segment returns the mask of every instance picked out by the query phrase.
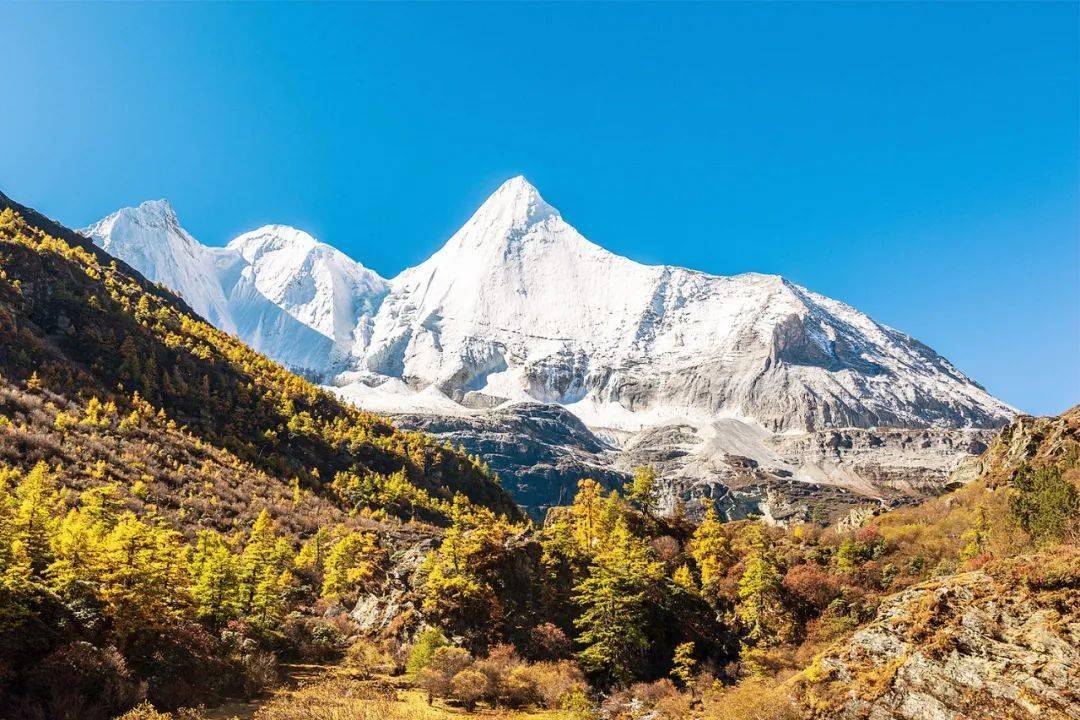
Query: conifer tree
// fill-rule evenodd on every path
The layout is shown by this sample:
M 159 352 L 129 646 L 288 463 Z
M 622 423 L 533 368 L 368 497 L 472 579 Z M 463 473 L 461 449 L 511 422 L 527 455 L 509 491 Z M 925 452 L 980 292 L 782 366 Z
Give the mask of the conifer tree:
M 333 533 L 328 526 L 320 526 L 317 531 L 302 544 L 295 561 L 296 567 L 309 573 L 321 584 L 325 570 L 326 556 L 333 543 Z
M 709 503 L 704 519 L 695 531 L 689 547 L 690 554 L 699 568 L 702 590 L 707 598 L 714 599 L 717 591 L 717 584 L 734 561 L 730 540 L 725 532 L 713 505 Z
M 22 474 L 14 469 L 0 468 L 0 586 L 17 591 L 26 588 L 33 580 L 32 564 L 25 541 L 20 534 L 17 518 L 20 505 L 18 490 L 23 478 Z
M 579 547 L 583 552 L 590 553 L 595 549 L 601 538 L 601 527 L 603 507 L 603 489 L 597 482 L 591 479 L 585 478 L 579 482 L 578 490 L 571 507 L 571 511 L 574 521 L 574 535 Z
M 212 530 L 205 530 L 198 534 L 194 551 L 191 558 L 192 592 L 197 614 L 201 618 L 220 625 L 240 615 L 237 558 L 224 537 Z
M 767 536 L 757 524 L 751 528 L 750 549 L 743 574 L 738 584 L 736 614 L 747 628 L 746 641 L 751 644 L 785 637 L 788 629 L 787 614 L 782 602 L 781 585 L 782 577 Z
M 651 517 L 656 511 L 656 487 L 657 473 L 651 466 L 640 466 L 635 469 L 627 497 L 630 502 L 634 504 L 645 514 Z
M 662 564 L 652 559 L 648 545 L 629 531 L 625 521 L 619 519 L 602 551 L 598 553 L 590 567 L 588 575 L 575 588 L 574 599 L 582 609 L 582 615 L 575 620 L 575 626 L 581 631 L 577 641 L 585 647 L 577 655 L 584 668 L 603 675 L 615 684 L 625 684 L 633 680 L 635 667 L 647 651 L 649 643 L 642 629 L 647 615 L 648 593 L 663 575 Z
M 676 570 L 672 576 L 672 582 L 678 587 L 688 592 L 693 593 L 697 591 L 693 576 L 688 566 L 684 563 Z
M 671 675 L 678 680 L 684 688 L 690 688 L 694 669 L 697 663 L 696 659 L 694 658 L 695 646 L 693 642 L 685 642 L 676 646 L 673 657 Z
M 247 543 L 239 560 L 239 594 L 242 614 L 257 624 L 264 625 L 276 619 L 283 605 L 282 593 L 287 581 L 283 576 L 291 559 L 291 550 L 284 539 L 279 539 L 274 532 L 273 521 L 268 511 L 263 510 L 254 523 Z
M 378 545 L 373 534 L 354 530 L 341 538 L 331 549 L 327 556 L 325 576 L 322 591 L 324 597 L 342 595 L 356 590 L 374 577 L 378 560 Z
M 100 594 L 116 618 L 121 639 L 137 628 L 145 626 L 155 627 L 170 620 L 183 617 L 190 606 L 188 556 L 177 532 L 142 522 L 130 512 L 123 514 L 115 526 L 103 540 L 101 557 Z
M 80 504 L 83 512 L 87 515 L 90 522 L 97 526 L 100 531 L 106 532 L 115 527 L 123 512 L 125 506 L 122 493 L 119 486 L 115 482 L 86 490 L 80 495 Z
M 989 544 L 990 527 L 985 507 L 980 504 L 976 509 L 976 523 L 961 535 L 961 540 L 964 544 L 961 550 L 960 557 L 961 562 L 969 560 L 986 552 Z
M 51 586 L 62 594 L 76 583 L 82 581 L 97 582 L 100 578 L 104 536 L 109 531 L 106 526 L 94 522 L 93 516 L 84 510 L 71 509 L 60 523 L 51 539 L 51 543 L 55 559 L 49 567 L 48 573 Z
M 28 570 L 33 577 L 41 578 L 53 558 L 51 549 L 50 536 L 62 511 L 62 501 L 55 487 L 54 477 L 45 461 L 40 461 L 25 476 L 18 485 L 15 492 L 15 511 L 13 521 L 14 540 L 20 544 L 24 558 L 29 564 Z

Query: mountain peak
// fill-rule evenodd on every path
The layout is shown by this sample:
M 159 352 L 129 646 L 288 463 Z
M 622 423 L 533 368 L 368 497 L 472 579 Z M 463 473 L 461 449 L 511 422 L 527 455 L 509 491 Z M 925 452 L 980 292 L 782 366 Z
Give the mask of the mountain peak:
M 141 203 L 136 209 L 146 213 L 176 216 L 174 211 L 167 199 L 147 200 Z
M 293 248 L 301 252 L 309 251 L 320 244 L 313 236 L 302 230 L 286 225 L 273 224 L 263 226 L 254 230 L 241 234 L 228 243 L 228 247 L 237 250 L 251 262 L 251 253 L 260 253 L 269 250 L 276 250 L 288 248 Z
M 164 224 L 169 225 L 179 225 L 176 213 L 169 202 L 164 199 L 146 200 L 135 207 L 126 207 L 114 213 L 112 217 L 117 218 L 122 217 L 144 225 Z
M 522 174 L 506 180 L 481 206 L 471 220 L 486 226 L 497 224 L 518 228 L 534 224 L 559 214 L 557 210 L 544 201 L 539 192 Z
M 113 245 L 117 242 L 137 241 L 145 232 L 160 228 L 169 237 L 179 240 L 183 244 L 189 244 L 195 241 L 181 228 L 175 211 L 166 199 L 146 200 L 135 207 L 124 207 L 90 226 L 79 231 L 94 240 L 97 244 L 110 252 L 114 252 Z

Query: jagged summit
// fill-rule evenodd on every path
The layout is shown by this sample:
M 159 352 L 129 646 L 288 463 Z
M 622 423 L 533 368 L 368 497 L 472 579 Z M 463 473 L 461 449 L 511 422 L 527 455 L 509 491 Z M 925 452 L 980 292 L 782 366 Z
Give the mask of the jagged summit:
M 547 241 L 571 231 L 576 235 L 576 231 L 564 222 L 559 212 L 544 200 L 536 188 L 521 175 L 505 182 L 489 196 L 457 233 L 421 267 L 444 263 L 467 265 L 487 265 L 504 262 L 509 256 L 519 255 L 527 244 Z M 579 243 L 588 243 L 578 234 L 573 240 Z
M 118 242 L 137 233 L 137 228 L 166 228 L 174 231 L 174 237 L 187 241 L 190 237 L 180 226 L 175 212 L 169 202 L 163 199 L 145 201 L 136 206 L 123 208 L 113 213 L 89 228 L 108 236 L 110 242 Z
M 105 250 L 127 261 L 144 275 L 173 289 L 210 322 L 236 335 L 256 349 L 297 370 L 317 375 L 348 368 L 355 343 L 366 344 L 371 317 L 390 288 L 385 279 L 301 230 L 283 225 L 268 225 L 239 236 L 224 247 L 203 246 L 181 227 L 175 214 L 166 201 L 153 201 L 124 209 L 81 231 Z
M 333 381 L 350 397 L 385 410 L 433 403 L 442 409 L 525 401 L 561 403 L 594 427 L 632 429 L 672 421 L 735 418 L 766 430 L 784 432 L 842 426 L 959 427 L 1000 425 L 1013 413 L 929 348 L 849 307 L 776 276 L 753 274 L 723 277 L 672 266 L 648 266 L 620 257 L 587 240 L 521 175 L 505 181 L 433 257 L 387 281 L 307 233 L 287 226 L 269 225 L 236 238 L 225 248 L 201 248 L 193 267 L 180 273 L 187 251 L 162 239 L 191 236 L 178 227 L 142 225 L 136 234 L 103 222 L 87 229 L 96 242 L 177 291 L 209 318 L 280 361 Z M 203 287 L 199 274 L 211 275 L 219 289 Z M 148 248 L 172 249 L 170 258 Z
M 80 231 L 107 252 L 125 261 L 152 281 L 161 283 L 180 294 L 194 310 L 215 325 L 229 332 L 236 333 L 238 329 L 232 319 L 223 293 L 216 279 L 213 251 L 203 246 L 182 228 L 172 206 L 164 199 L 146 201 L 135 207 L 124 208 Z
M 176 215 L 174 210 L 168 200 L 162 198 L 155 200 L 148 200 L 141 203 L 134 209 L 128 209 L 144 216 L 154 216 L 176 221 Z
M 496 219 L 507 221 L 513 226 L 527 225 L 542 221 L 554 215 L 558 215 L 558 211 L 544 200 L 537 189 L 522 174 L 504 182 L 478 209 L 474 216 L 485 220 Z

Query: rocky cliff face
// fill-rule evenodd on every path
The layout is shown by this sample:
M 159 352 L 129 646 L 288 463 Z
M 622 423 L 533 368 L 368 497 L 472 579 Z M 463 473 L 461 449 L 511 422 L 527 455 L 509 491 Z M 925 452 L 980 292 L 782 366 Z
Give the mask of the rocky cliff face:
M 1044 575 L 1038 569 L 1048 558 L 1024 558 L 990 572 L 977 571 L 919 585 L 891 598 L 881 608 L 875 621 L 856 632 L 849 642 L 819 658 L 801 679 L 800 698 L 806 716 L 834 720 L 955 720 L 959 718 L 1039 718 L 1043 720 L 1080 718 L 1080 554 L 1069 547 L 1070 561 L 1054 563 L 1066 572 Z
M 838 522 L 855 513 L 873 513 L 940 493 L 965 460 L 984 450 L 994 431 L 931 429 L 846 429 L 777 436 L 737 421 L 718 422 L 704 427 L 694 424 L 660 425 L 632 433 L 594 432 L 560 406 L 531 403 L 462 415 L 416 413 L 393 416 L 397 427 L 428 432 L 485 459 L 518 501 L 538 520 L 548 508 L 571 500 L 578 480 L 587 476 L 609 487 L 619 487 L 639 464 L 654 466 L 663 478 L 658 506 L 666 512 L 680 508 L 692 518 L 701 513 L 702 499 L 712 503 L 725 517 L 736 520 L 757 514 L 779 524 L 809 521 Z
M 616 467 L 617 450 L 595 435 L 577 418 L 560 406 L 525 403 L 476 415 L 452 416 L 429 414 L 409 414 L 394 416 L 394 422 L 399 428 L 422 431 L 436 436 L 483 458 L 498 474 L 503 485 L 530 514 L 540 520 L 549 507 L 567 503 L 573 498 L 578 480 L 587 476 L 610 488 L 621 487 L 629 475 Z
M 1023 463 L 1043 466 L 1067 464 L 1074 464 L 1080 452 L 1080 404 L 1059 416 L 1049 417 L 1019 416 L 996 436 L 986 452 L 974 464 L 973 471 L 985 476 L 992 484 L 1004 481 Z
M 805 717 L 838 720 L 950 720 L 961 718 L 1080 719 L 1080 553 L 1074 533 L 1068 532 L 1033 554 L 991 558 L 981 569 L 928 581 L 887 598 L 879 607 L 875 620 L 817 658 L 813 664 L 790 684 Z M 1009 484 L 1021 466 L 1058 467 L 1073 484 L 1078 482 L 1076 466 L 1080 445 L 1080 406 L 1057 417 L 1019 417 L 995 437 L 978 459 L 966 464 L 963 475 L 985 484 L 982 491 L 1006 496 L 1016 490 Z M 1001 550 L 1023 547 L 1016 538 L 1000 546 Z

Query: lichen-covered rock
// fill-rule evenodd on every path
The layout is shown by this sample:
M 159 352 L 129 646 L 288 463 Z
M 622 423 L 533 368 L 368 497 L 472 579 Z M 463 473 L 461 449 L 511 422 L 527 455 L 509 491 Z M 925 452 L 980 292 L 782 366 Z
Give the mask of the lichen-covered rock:
M 1080 591 L 1080 554 L 1073 545 L 1056 548 L 1054 558 L 1043 556 L 1018 560 L 990 572 L 976 571 L 919 585 L 892 597 L 882 605 L 875 621 L 817 659 L 796 683 L 802 708 L 807 717 L 835 720 L 951 720 L 994 718 L 1080 719 Z M 1065 568 L 1065 572 L 1044 571 L 1047 566 Z

